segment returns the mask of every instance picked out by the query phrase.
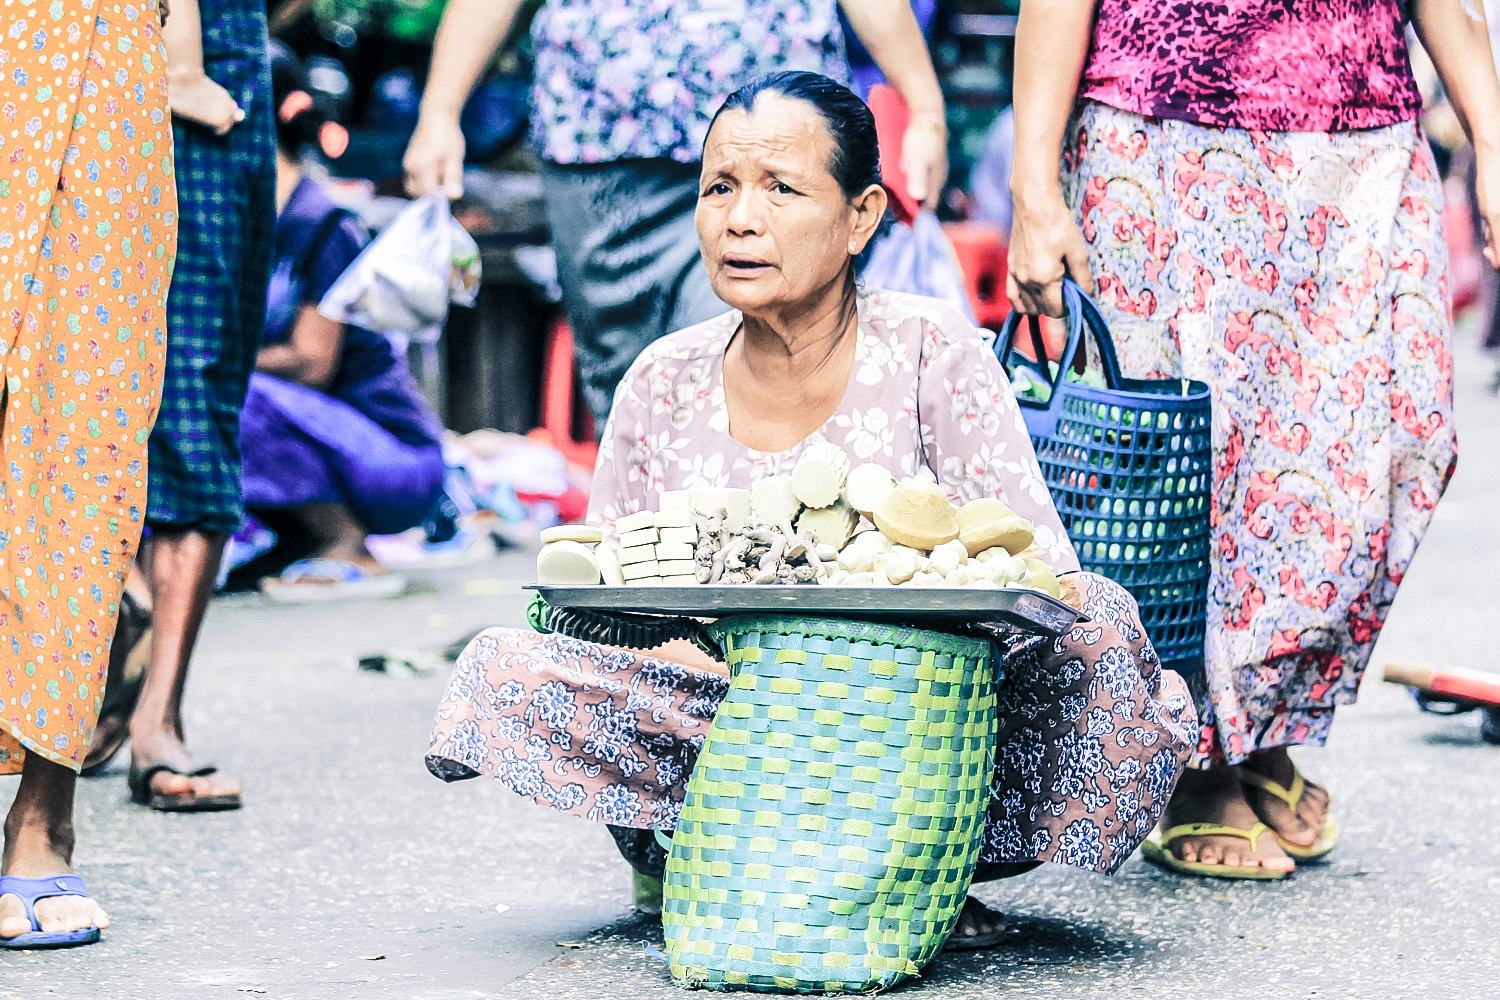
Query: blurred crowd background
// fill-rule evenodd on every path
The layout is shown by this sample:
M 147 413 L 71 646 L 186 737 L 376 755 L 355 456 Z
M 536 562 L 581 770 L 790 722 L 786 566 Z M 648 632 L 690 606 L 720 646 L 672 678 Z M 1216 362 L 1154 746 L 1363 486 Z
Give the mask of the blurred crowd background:
M 475 503 L 506 518 L 548 522 L 582 516 L 594 452 L 592 420 L 578 393 L 544 206 L 539 160 L 527 140 L 532 57 L 530 23 L 543 0 L 526 0 L 521 15 L 464 110 L 462 122 L 468 146 L 464 194 L 452 211 L 480 246 L 483 265 L 482 291 L 474 308 L 454 308 L 436 340 L 405 345 L 412 373 L 449 432 L 449 464 L 468 471 Z M 446 0 L 282 0 L 269 5 L 271 34 L 304 61 L 313 98 L 348 137 L 333 144 L 337 157 L 310 147 L 308 172 L 375 234 L 406 205 L 400 161 L 416 122 L 434 39 Z M 966 293 L 979 324 L 996 329 L 1006 314 L 1004 252 L 1010 221 L 1008 182 L 1013 132 L 1009 113 L 1018 0 L 913 0 L 946 100 L 951 171 L 937 212 L 963 275 Z M 1495 327 L 1496 277 L 1479 255 L 1469 193 L 1472 158 L 1429 62 L 1413 36 L 1410 40 L 1427 104 L 1424 124 L 1447 182 L 1444 224 L 1452 250 L 1451 291 L 1455 310 L 1479 308 L 1489 347 L 1500 346 Z M 852 77 L 863 94 L 881 77 L 846 25 Z M 396 562 L 416 556 L 376 540 L 373 550 Z

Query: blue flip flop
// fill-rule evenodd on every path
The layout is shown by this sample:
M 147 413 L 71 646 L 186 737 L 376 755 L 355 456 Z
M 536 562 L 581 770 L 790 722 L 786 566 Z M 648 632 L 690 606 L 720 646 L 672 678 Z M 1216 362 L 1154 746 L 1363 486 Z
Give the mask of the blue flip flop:
M 0 938 L 0 948 L 17 950 L 62 948 L 94 943 L 100 940 L 101 932 L 97 925 L 77 931 L 52 933 L 42 932 L 34 910 L 34 904 L 38 899 L 63 896 L 89 896 L 82 879 L 71 873 L 42 878 L 27 878 L 16 876 L 0 876 L 0 896 L 11 894 L 18 896 L 22 901 L 33 930 L 11 938 Z

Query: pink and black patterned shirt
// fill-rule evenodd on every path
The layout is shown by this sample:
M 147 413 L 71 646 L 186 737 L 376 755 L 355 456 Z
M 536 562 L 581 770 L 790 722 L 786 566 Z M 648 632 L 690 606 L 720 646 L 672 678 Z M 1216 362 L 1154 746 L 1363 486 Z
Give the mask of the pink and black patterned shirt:
M 1238 128 L 1283 131 L 1344 131 L 1380 127 L 1416 118 L 1422 108 L 1403 33 L 1403 16 L 1395 0 L 1100 0 L 1090 53 L 1079 92 L 1082 97 L 1142 115 Z

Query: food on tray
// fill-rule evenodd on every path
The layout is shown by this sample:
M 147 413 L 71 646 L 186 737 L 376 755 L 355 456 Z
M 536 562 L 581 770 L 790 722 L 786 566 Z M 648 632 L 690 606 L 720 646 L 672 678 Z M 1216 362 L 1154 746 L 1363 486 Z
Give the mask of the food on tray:
M 860 514 L 840 498 L 827 507 L 805 509 L 796 520 L 795 525 L 798 533 L 811 532 L 818 543 L 829 545 L 837 549 L 844 548 L 859 522 Z
M 543 545 L 537 560 L 537 578 L 540 583 L 550 585 L 573 586 L 598 584 L 601 579 L 600 568 L 592 551 L 585 545 L 577 541 L 564 539 L 549 542 Z
M 694 585 L 815 584 L 870 587 L 1035 588 L 1058 598 L 1064 589 L 1035 542 L 1032 525 L 998 499 L 982 498 L 955 508 L 940 485 L 916 478 L 897 482 L 884 467 L 870 463 L 851 470 L 849 458 L 835 444 L 820 442 L 807 447 L 790 475 L 772 475 L 757 482 L 753 489 L 703 488 L 662 492 L 660 511 L 639 511 L 616 519 L 614 541 L 603 542 L 601 529 L 575 525 L 546 529 L 537 575 L 543 584 L 574 585 L 603 581 L 610 585 Z
M 808 508 L 822 508 L 833 504 L 842 494 L 851 466 L 848 456 L 838 445 L 822 440 L 809 445 L 804 449 L 793 470 L 791 478 L 793 491 L 797 499 Z
M 873 515 L 875 526 L 894 541 L 922 550 L 930 550 L 959 536 L 959 531 L 953 508 L 944 489 L 936 483 L 915 479 L 908 479 L 900 482 L 892 492 L 876 506 Z
M 544 544 L 556 541 L 570 541 L 587 544 L 595 544 L 601 542 L 603 538 L 603 530 L 596 526 L 581 524 L 565 524 L 551 527 L 543 530 L 540 534 L 540 539 Z
M 753 514 L 773 524 L 793 521 L 803 506 L 793 491 L 792 476 L 777 475 L 767 477 L 754 484 L 751 490 L 751 510 Z
M 623 586 L 626 582 L 623 573 L 623 568 L 612 546 L 605 544 L 595 546 L 594 553 L 604 585 Z
M 619 544 L 622 549 L 640 546 L 654 546 L 660 539 L 658 531 L 654 526 L 621 533 L 619 537 Z
M 661 575 L 659 565 L 655 560 L 630 563 L 622 565 L 622 573 L 627 583 L 633 583 L 643 581 L 653 581 Z
M 971 556 L 993 547 L 1002 547 L 1009 553 L 1018 555 L 1033 543 L 1033 532 L 1030 522 L 1011 511 L 1009 507 L 998 499 L 982 498 L 966 503 L 955 515 L 959 530 L 959 540 L 963 542 Z
M 736 531 L 744 526 L 751 513 L 751 495 L 749 490 L 724 488 L 703 488 L 689 491 L 690 505 L 688 509 L 701 512 L 711 512 L 722 510 L 726 512 L 726 526 Z
M 897 483 L 893 476 L 883 467 L 873 463 L 866 463 L 854 469 L 849 475 L 845 485 L 843 497 L 846 503 L 865 516 L 871 516 L 876 506 L 884 500 L 896 487 Z

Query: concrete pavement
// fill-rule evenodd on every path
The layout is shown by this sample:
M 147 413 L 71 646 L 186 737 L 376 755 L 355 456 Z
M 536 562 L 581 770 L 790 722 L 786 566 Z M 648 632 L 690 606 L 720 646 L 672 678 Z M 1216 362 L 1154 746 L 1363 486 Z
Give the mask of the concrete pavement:
M 54 953 L 0 953 L 0 997 L 570 998 L 678 996 L 647 945 L 660 943 L 659 925 L 629 916 L 629 874 L 603 828 L 530 805 L 484 779 L 447 786 L 427 775 L 421 760 L 446 671 L 373 673 L 356 669 L 357 657 L 397 649 L 436 650 L 486 624 L 520 624 L 533 553 L 521 548 L 464 569 L 413 574 L 414 589 L 398 600 L 327 608 L 274 608 L 255 596 L 220 598 L 211 609 L 186 703 L 190 739 L 198 752 L 246 782 L 246 809 L 219 815 L 164 815 L 128 803 L 122 770 L 81 783 L 78 868 L 116 921 L 99 946 Z M 1281 884 L 1220 883 L 1171 877 L 1134 859 L 1112 880 L 1051 866 L 976 892 L 1011 916 L 1013 929 L 999 949 L 940 959 L 899 995 L 915 997 L 1484 997 L 1496 995 L 1500 960 L 1500 749 L 1479 742 L 1476 719 L 1421 716 L 1403 692 L 1370 680 L 1358 705 L 1342 711 L 1328 748 L 1298 754 L 1304 770 L 1333 788 L 1344 840 L 1330 861 Z M 1456 355 L 1462 466 L 1397 603 L 1374 661 L 1442 661 L 1500 670 L 1490 626 L 1500 575 L 1500 400 L 1487 392 L 1495 363 L 1479 355 L 1465 330 Z M 13 796 L 16 778 L 0 778 L 0 808 Z

